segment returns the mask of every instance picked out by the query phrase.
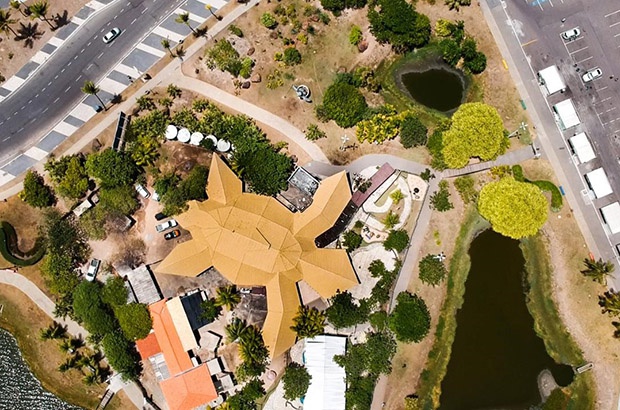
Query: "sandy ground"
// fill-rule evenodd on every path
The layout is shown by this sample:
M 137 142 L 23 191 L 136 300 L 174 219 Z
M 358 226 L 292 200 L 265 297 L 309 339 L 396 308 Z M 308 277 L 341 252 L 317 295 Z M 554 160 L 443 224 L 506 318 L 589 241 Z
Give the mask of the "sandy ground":
M 28 17 L 23 16 L 19 11 L 9 8 L 11 18 L 18 21 L 11 26 L 19 36 L 22 23 L 26 26 L 32 25 L 36 33 L 31 44 L 28 43 L 24 40 L 16 40 L 13 33 L 5 34 L 0 37 L 0 74 L 8 79 L 13 75 L 35 55 L 47 42 L 55 33 L 46 22 L 38 20 L 32 20 Z M 89 1 L 87 0 L 55 0 L 49 2 L 49 8 L 48 19 L 60 15 L 68 21 Z M 31 5 L 37 1 L 29 0 L 25 2 L 25 6 Z M 55 26 L 55 22 L 51 21 L 52 25 Z

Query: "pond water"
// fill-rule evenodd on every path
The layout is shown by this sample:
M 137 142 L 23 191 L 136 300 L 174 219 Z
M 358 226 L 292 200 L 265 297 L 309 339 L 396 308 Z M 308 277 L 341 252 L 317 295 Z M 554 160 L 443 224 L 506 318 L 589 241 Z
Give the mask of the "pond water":
M 79 408 L 64 402 L 51 393 L 45 390 L 31 372 L 27 364 L 24 360 L 14 337 L 8 332 L 0 328 L 0 409 L 23 410 L 30 410 L 34 409 L 41 410 L 78 410 Z
M 524 281 L 524 260 L 518 241 L 503 236 L 488 229 L 479 235 L 472 243 L 469 252 L 471 259 L 471 269 L 467 280 L 464 304 L 457 314 L 457 329 L 446 376 L 442 383 L 441 410 L 496 409 L 526 409 L 541 402 L 537 380 L 539 373 L 545 369 L 550 370 L 559 385 L 566 386 L 572 381 L 573 373 L 570 366 L 556 364 L 546 351 L 543 340 L 535 334 L 533 319 L 527 309 L 523 285 Z
M 411 97 L 418 102 L 430 108 L 444 112 L 448 112 L 457 108 L 462 103 L 464 92 L 464 81 L 462 77 L 453 71 L 442 68 L 432 68 L 422 71 L 403 71 L 400 75 L 400 81 Z

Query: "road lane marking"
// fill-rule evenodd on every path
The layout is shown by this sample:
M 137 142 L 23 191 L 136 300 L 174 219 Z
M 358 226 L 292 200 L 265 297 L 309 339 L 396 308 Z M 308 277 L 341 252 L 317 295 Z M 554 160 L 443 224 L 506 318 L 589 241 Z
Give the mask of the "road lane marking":
M 0 125 L 4 124 L 4 121 L 2 121 L 1 123 L 0 121 Z
M 80 76 L 76 78 L 76 82 L 80 80 L 82 77 L 82 75 L 80 75 Z
M 15 115 L 19 114 L 18 113 L 18 111 L 16 111 L 12 114 Z
M 120 12 L 121 13 L 123 13 L 125 10 L 125 8 L 122 8 Z
M 24 130 L 24 127 L 21 127 L 17 132 L 19 133 L 20 132 Z
M 64 67 L 61 71 L 61 73 L 64 73 L 65 69 Z
M 65 89 L 65 93 L 69 91 L 71 88 L 70 86 Z
M 91 42 L 89 42 L 88 41 L 87 46 L 90 46 L 92 44 L 92 40 Z
M 70 60 L 67 64 L 67 66 L 70 66 L 72 63 Z
M 49 108 L 50 107 L 46 107 L 43 111 L 43 113 L 47 112 Z
M 20 111 L 25 109 L 26 106 L 25 105 L 21 107 L 20 110 Z
M 143 14 L 148 10 L 146 8 L 140 13 Z
M 35 98 L 38 98 L 39 96 L 38 92 L 35 96 Z
M 60 98 L 58 96 L 54 101 L 54 103 L 58 102 Z
M 82 53 L 85 51 L 85 48 L 84 48 L 79 52 Z
M 48 82 L 47 86 L 49 86 L 53 83 L 52 82 L 53 81 Z
M 28 101 L 28 104 L 31 104 L 32 103 L 32 99 Z
M 615 14 L 620 13 L 620 9 L 617 10 L 608 14 L 604 16 L 606 18 Z
M 45 91 L 47 87 L 45 87 L 40 91 L 44 92 Z
M 96 57 L 98 58 L 102 57 L 104 53 L 103 51 L 102 53 L 101 53 Z
M 7 137 L 3 139 L 3 142 L 5 142 L 11 138 L 12 137 Z
M 57 79 L 58 77 L 58 75 L 56 75 L 54 79 Z
M 72 60 L 75 60 L 79 57 L 77 55 L 73 57 L 75 58 Z
M 131 24 L 132 26 L 137 20 L 137 18 L 134 18 Z

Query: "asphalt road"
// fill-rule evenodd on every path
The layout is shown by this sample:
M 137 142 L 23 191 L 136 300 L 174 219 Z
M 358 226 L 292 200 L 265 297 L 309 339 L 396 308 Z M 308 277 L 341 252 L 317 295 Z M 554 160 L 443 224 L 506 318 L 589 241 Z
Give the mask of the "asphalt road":
M 617 255 L 613 248 L 616 243 L 620 243 L 620 234 L 608 234 L 601 225 L 600 208 L 620 199 L 620 146 L 616 141 L 620 134 L 620 108 L 620 87 L 615 71 L 620 42 L 620 4 L 615 0 L 599 0 L 592 2 L 585 0 L 540 0 L 512 1 L 486 0 L 503 41 L 502 52 L 507 60 L 516 83 L 533 120 L 546 155 L 551 162 L 567 194 L 568 199 L 591 250 L 598 257 L 617 261 Z M 567 92 L 544 96 L 537 82 L 535 73 L 553 64 L 557 65 L 568 87 Z M 572 98 L 582 124 L 565 131 L 560 131 L 556 125 L 550 107 L 567 98 Z M 575 165 L 566 140 L 582 130 L 587 134 L 594 148 L 597 158 L 585 164 Z M 603 198 L 592 200 L 588 197 L 584 174 L 599 167 L 605 169 L 614 193 Z M 603 71 L 603 77 L 588 84 L 583 83 L 581 76 L 584 72 L 599 66 Z M 579 27 L 583 33 L 577 40 L 566 41 L 559 37 L 561 33 L 574 27 Z M 620 290 L 620 277 L 616 276 L 609 285 Z
M 185 0 L 119 0 L 100 11 L 78 29 L 27 82 L 0 103 L 0 163 L 6 162 L 31 145 L 40 138 L 71 111 L 74 106 L 84 98 L 81 88 L 87 80 L 97 83 L 145 36 L 166 16 L 185 2 Z M 114 27 L 121 28 L 122 34 L 109 44 L 103 43 L 102 36 Z

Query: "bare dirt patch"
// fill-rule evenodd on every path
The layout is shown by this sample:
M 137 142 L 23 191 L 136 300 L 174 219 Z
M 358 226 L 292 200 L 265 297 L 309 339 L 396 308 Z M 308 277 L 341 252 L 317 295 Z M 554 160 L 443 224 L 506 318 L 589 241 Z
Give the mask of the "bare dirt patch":
M 9 8 L 11 13 L 10 18 L 17 21 L 10 26 L 16 33 L 9 32 L 8 34 L 0 38 L 0 74 L 8 79 L 20 70 L 47 42 L 51 38 L 55 36 L 56 32 L 45 22 L 38 19 L 32 19 L 25 16 L 17 10 Z M 47 17 L 53 26 L 57 25 L 53 18 L 60 16 L 63 21 L 68 22 L 89 0 L 54 0 L 49 3 L 49 10 Z M 21 8 L 24 11 L 26 7 L 35 3 L 35 0 L 27 0 Z M 24 37 L 24 32 L 35 33 L 30 35 L 28 39 L 16 40 L 16 38 Z

